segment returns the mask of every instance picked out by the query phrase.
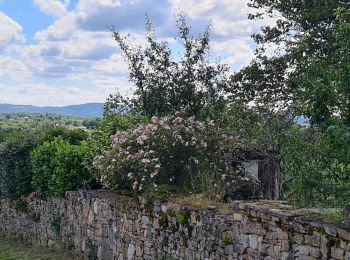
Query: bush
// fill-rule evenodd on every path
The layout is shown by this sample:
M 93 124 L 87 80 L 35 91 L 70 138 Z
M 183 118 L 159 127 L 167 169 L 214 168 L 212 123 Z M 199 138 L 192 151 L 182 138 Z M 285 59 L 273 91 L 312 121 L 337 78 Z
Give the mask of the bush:
M 88 134 L 84 130 L 78 129 L 69 129 L 65 127 L 61 126 L 57 126 L 59 127 L 53 127 L 49 129 L 42 134 L 40 142 L 42 143 L 46 141 L 50 142 L 51 141 L 58 137 L 62 138 L 62 139 L 67 141 L 71 144 L 72 144 L 76 145 L 81 143 L 80 142 L 85 140 L 88 138 Z
M 32 175 L 32 171 L 30 163 L 30 153 L 37 143 L 36 135 L 28 132 L 18 131 L 4 135 L 3 141 L 0 144 L 0 196 L 7 196 L 15 199 L 30 193 L 32 190 L 31 179 Z
M 284 163 L 287 169 L 287 175 L 284 189 L 286 197 L 291 201 L 301 206 L 317 206 L 340 207 L 348 203 L 350 198 L 350 128 L 348 127 L 334 125 L 322 132 L 314 128 L 293 127 L 284 135 L 283 142 Z
M 98 177 L 103 185 L 107 188 L 117 190 L 124 190 L 144 192 L 166 185 L 178 191 L 201 192 L 211 190 L 225 178 L 236 173 L 231 166 L 232 150 L 237 144 L 236 140 L 220 132 L 219 128 L 211 121 L 206 123 L 198 121 L 192 117 L 185 119 L 179 116 L 171 116 L 162 118 L 152 117 L 150 124 L 141 124 L 133 130 L 119 131 L 113 136 L 113 144 L 100 155 L 95 158 L 94 163 L 98 173 Z
M 45 142 L 36 148 L 31 155 L 31 159 L 33 167 L 33 185 L 35 190 L 45 195 L 51 195 L 60 196 L 64 195 L 66 191 L 76 190 L 86 186 L 91 180 L 90 175 L 84 165 L 84 162 L 87 160 L 89 152 L 87 143 L 83 141 L 78 145 L 71 144 L 67 141 L 60 138 L 55 138 L 53 141 Z

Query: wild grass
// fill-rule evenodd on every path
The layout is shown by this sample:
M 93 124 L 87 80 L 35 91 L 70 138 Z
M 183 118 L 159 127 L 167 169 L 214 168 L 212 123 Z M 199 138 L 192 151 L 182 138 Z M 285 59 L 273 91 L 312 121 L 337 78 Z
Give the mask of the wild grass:
M 49 251 L 48 249 L 44 248 L 33 247 L 26 245 L 21 244 L 17 242 L 9 241 L 0 239 L 0 260 L 71 260 L 76 259 L 73 255 L 68 252 L 64 251 Z

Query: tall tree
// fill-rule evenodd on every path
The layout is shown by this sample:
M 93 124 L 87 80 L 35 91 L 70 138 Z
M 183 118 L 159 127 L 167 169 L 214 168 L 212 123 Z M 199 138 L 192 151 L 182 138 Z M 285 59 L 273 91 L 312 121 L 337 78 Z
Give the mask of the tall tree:
M 252 36 L 258 45 L 255 58 L 250 65 L 231 77 L 233 97 L 246 101 L 252 101 L 258 105 L 267 105 L 279 109 L 292 108 L 296 114 L 306 114 L 315 118 L 315 123 L 322 121 L 327 121 L 330 116 L 334 114 L 334 90 L 329 77 L 324 77 L 323 86 L 317 85 L 325 91 L 314 91 L 320 96 L 316 97 L 309 96 L 310 86 L 305 81 L 318 73 L 328 72 L 330 68 L 339 66 L 339 60 L 334 58 L 334 54 L 342 52 L 342 57 L 349 56 L 349 49 L 336 43 L 341 39 L 346 39 L 339 32 L 340 20 L 334 13 L 337 8 L 347 5 L 341 1 L 337 0 L 253 0 L 248 4 L 258 12 L 250 15 L 249 19 L 261 19 L 273 16 L 276 20 L 275 24 L 262 27 L 260 32 Z M 310 106 L 319 106 L 318 117 L 310 114 Z M 271 48 L 276 50 L 271 54 Z M 315 63 L 320 67 L 316 69 Z
M 134 102 L 134 107 L 139 110 L 142 114 L 149 117 L 173 114 L 180 111 L 192 116 L 193 115 L 198 116 L 203 113 L 210 116 L 213 112 L 222 109 L 225 94 L 227 66 L 219 63 L 211 63 L 208 58 L 208 54 L 210 39 L 210 27 L 208 26 L 200 37 L 197 38 L 190 35 L 190 28 L 186 23 L 184 16 L 181 14 L 176 16 L 176 24 L 179 34 L 179 41 L 182 45 L 183 49 L 183 53 L 179 59 L 174 56 L 167 42 L 157 40 L 156 35 L 148 18 L 146 20 L 146 44 L 143 46 L 134 46 L 131 41 L 120 32 L 112 28 L 114 37 L 128 63 L 130 71 L 129 78 L 136 88 Z

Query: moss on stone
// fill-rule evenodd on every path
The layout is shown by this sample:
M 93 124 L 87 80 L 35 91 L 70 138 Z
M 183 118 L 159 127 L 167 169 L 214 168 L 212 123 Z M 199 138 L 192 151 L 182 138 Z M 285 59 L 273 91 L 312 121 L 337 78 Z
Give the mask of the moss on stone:
M 233 242 L 232 235 L 228 232 L 224 232 L 223 234 L 222 241 L 224 246 L 225 244 L 225 246 L 233 244 Z
M 13 204 L 13 207 L 16 211 L 24 213 L 28 213 L 28 202 L 25 200 L 20 198 L 15 200 L 14 199 L 12 206 Z
M 35 212 L 31 212 L 33 213 L 29 213 L 29 215 L 30 219 L 31 219 L 35 222 L 39 222 L 40 220 L 40 214 Z
M 159 216 L 158 223 L 159 221 L 159 225 L 162 229 L 166 229 L 168 226 L 168 218 L 166 213 L 162 212 L 161 212 Z

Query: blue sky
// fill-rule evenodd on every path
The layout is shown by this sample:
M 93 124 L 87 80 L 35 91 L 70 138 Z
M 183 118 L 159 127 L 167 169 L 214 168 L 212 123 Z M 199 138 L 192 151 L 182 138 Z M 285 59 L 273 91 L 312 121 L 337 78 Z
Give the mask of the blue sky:
M 160 38 L 171 42 L 176 36 L 173 20 L 173 15 L 180 10 L 184 12 L 195 35 L 199 34 L 202 28 L 210 21 L 213 25 L 211 53 L 214 57 L 220 57 L 235 70 L 247 65 L 253 57 L 254 44 L 250 38 L 251 34 L 259 30 L 262 23 L 247 20 L 247 13 L 251 11 L 247 6 L 247 0 L 87 0 L 0 0 L 0 103 L 43 105 L 62 105 L 92 102 L 104 102 L 108 94 L 117 90 L 126 95 L 133 93 L 133 85 L 127 81 L 127 67 L 106 26 L 114 25 L 125 33 L 130 33 L 136 42 L 142 43 L 144 34 L 144 13 L 148 13 Z M 272 21 L 264 21 L 265 24 Z

